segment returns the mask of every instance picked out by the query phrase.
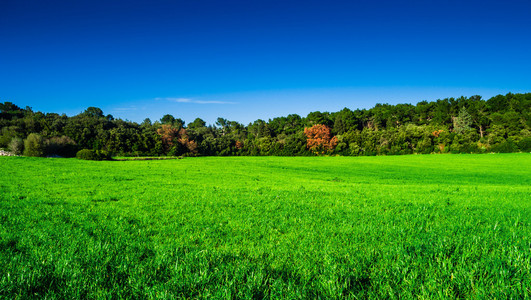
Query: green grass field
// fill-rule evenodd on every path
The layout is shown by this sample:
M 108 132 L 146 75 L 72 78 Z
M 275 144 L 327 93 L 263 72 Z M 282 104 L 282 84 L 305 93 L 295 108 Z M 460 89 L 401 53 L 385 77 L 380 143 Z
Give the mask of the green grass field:
M 115 161 L 101 162 L 60 159 L 0 157 L 0 299 L 40 297 L 63 299 L 84 298 L 267 298 L 275 299 L 342 298 L 511 298 L 528 299 L 531 292 L 531 154 L 486 154 L 482 155 L 422 155 L 375 157 L 209 157 L 159 161 Z

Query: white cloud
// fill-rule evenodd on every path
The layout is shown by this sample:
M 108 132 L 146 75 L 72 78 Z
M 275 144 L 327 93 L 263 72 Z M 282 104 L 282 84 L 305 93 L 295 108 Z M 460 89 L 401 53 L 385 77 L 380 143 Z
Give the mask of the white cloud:
M 182 103 L 204 104 L 237 104 L 237 102 L 222 101 L 214 100 L 197 100 L 186 98 L 155 98 L 158 100 L 165 100 L 173 102 Z
M 187 98 L 168 98 L 167 100 L 175 102 L 184 103 L 188 103 L 192 102 L 192 100 Z

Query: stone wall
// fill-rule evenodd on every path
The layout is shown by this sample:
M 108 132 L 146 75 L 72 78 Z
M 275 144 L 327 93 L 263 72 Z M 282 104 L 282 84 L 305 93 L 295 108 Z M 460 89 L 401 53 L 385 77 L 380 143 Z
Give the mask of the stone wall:
M 0 149 L 0 156 L 16 156 L 16 155 L 10 152 Z

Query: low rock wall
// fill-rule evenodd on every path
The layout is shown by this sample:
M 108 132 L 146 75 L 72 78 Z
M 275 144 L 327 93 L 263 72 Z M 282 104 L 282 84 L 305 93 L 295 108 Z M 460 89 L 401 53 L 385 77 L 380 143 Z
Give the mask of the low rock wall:
M 0 156 L 16 156 L 16 155 L 10 152 L 0 149 Z

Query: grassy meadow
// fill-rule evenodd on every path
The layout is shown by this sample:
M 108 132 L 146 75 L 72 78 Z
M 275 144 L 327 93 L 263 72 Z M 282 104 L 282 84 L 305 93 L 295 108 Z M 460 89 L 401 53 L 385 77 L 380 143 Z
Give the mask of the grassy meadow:
M 531 154 L 518 154 L 386 156 L 382 157 L 207 157 L 156 161 L 84 161 L 72 159 L 0 157 L 0 298 L 10 299 L 23 298 L 198 298 L 247 299 L 426 298 L 508 298 L 529 299 L 531 292 Z

